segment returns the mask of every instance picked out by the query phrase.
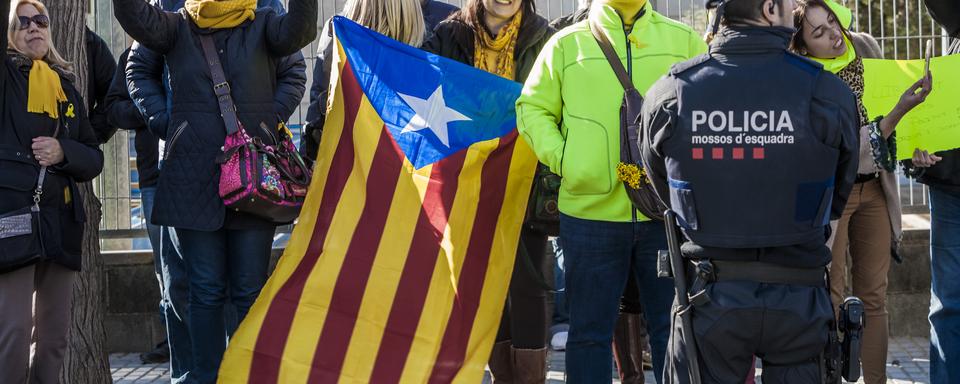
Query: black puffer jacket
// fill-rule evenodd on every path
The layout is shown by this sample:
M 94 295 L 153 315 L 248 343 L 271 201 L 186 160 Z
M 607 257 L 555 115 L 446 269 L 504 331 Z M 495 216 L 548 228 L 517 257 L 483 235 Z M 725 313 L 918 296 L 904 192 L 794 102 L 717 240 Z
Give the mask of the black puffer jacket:
M 134 43 L 128 58 L 128 63 L 125 69 L 129 93 L 154 134 L 165 133 L 168 122 L 167 90 L 164 85 L 164 64 L 163 56 L 149 50 L 138 43 Z M 299 106 L 305 92 L 307 80 L 305 58 L 299 51 L 278 61 L 275 101 L 276 112 L 285 122 Z M 280 0 L 259 0 L 258 8 L 268 7 L 283 15 L 286 12 Z M 164 10 L 174 12 L 183 8 L 184 0 L 161 0 L 159 6 Z
M 149 128 L 154 134 L 165 133 L 169 120 L 167 105 L 167 93 L 163 83 L 165 62 L 162 56 L 146 48 L 138 43 L 134 43 L 128 58 L 127 65 L 124 69 L 129 93 L 148 124 Z M 300 51 L 277 61 L 277 84 L 275 92 L 275 112 L 283 120 L 287 122 L 299 106 L 306 91 L 307 76 L 305 58 Z
M 432 36 L 434 28 L 440 23 L 445 20 L 451 15 L 459 10 L 459 8 L 453 5 L 434 0 L 421 0 L 421 9 L 425 24 L 425 29 L 424 42 L 428 41 Z
M 107 120 L 110 126 L 135 132 L 134 142 L 137 155 L 136 162 L 140 188 L 146 188 L 155 187 L 159 178 L 158 167 L 158 139 L 147 127 L 143 116 L 133 102 L 126 86 L 125 70 L 130 50 L 128 47 L 121 55 L 116 68 L 116 72 L 106 96 L 105 102 L 107 106 Z M 100 137 L 102 143 L 110 138 Z
M 589 14 L 589 7 L 585 8 L 581 8 L 568 15 L 560 17 L 550 22 L 551 27 L 558 31 L 583 20 L 586 20 Z
M 105 143 L 116 129 L 108 123 L 106 115 L 106 103 L 105 98 L 111 83 L 116 67 L 115 59 L 111 53 L 109 47 L 103 39 L 88 28 L 85 28 L 85 42 L 87 51 L 88 67 L 88 82 L 86 100 L 87 109 L 92 127 L 100 140 Z
M 73 83 L 73 76 L 66 72 L 58 70 L 61 75 L 61 83 L 68 100 L 60 105 L 61 114 L 59 138 L 65 161 L 48 169 L 41 202 L 41 229 L 47 258 L 70 269 L 79 270 L 81 265 L 82 242 L 85 219 L 76 183 L 91 180 L 101 172 L 103 164 L 103 153 L 98 149 L 96 138 L 88 120 L 84 100 Z M 41 114 L 27 112 L 28 74 L 34 62 L 16 53 L 2 49 L 0 53 L 0 91 L 2 95 L 0 106 L 0 215 L 32 205 L 32 192 L 37 182 L 40 166 L 33 157 L 31 147 L 33 137 L 52 136 L 57 129 L 58 121 Z M 7 31 L 10 2 L 0 1 L 0 30 Z M 0 47 L 7 47 L 8 40 L 6 32 L 0 35 Z
M 475 30 L 469 25 L 457 18 L 458 14 L 454 14 L 451 18 L 441 23 L 435 28 L 433 37 L 425 43 L 423 50 L 470 65 L 474 65 L 475 39 Z M 549 26 L 547 20 L 539 16 L 524 15 L 518 34 L 514 55 L 516 72 L 515 81 L 524 82 L 532 68 L 536 59 L 547 40 L 551 37 L 555 30 Z
M 237 108 L 240 121 L 250 136 L 270 141 L 267 130 L 277 129 L 278 121 L 274 98 L 277 82 L 277 60 L 297 52 L 316 37 L 317 0 L 291 0 L 289 13 L 281 16 L 269 9 L 257 10 L 255 19 L 229 29 L 207 30 L 198 28 L 184 11 L 177 13 L 164 12 L 140 0 L 114 0 L 115 16 L 127 33 L 144 46 L 165 56 L 172 90 L 170 115 L 166 130 L 158 135 L 167 139 L 153 215 L 156 224 L 180 228 L 209 231 L 224 228 L 260 228 L 274 226 L 269 222 L 239 213 L 228 214 L 218 192 L 220 169 L 216 162 L 226 135 L 211 77 L 199 41 L 199 34 L 212 34 Z

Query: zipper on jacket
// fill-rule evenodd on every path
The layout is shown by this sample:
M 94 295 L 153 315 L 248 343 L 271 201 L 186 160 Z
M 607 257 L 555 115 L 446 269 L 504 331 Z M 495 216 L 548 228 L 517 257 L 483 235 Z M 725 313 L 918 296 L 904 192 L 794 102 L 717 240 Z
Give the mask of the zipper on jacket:
M 188 123 L 184 120 L 177 128 L 169 142 L 169 145 L 165 145 L 165 151 L 163 159 L 166 160 L 172 152 L 172 150 L 177 141 L 179 137 L 185 129 Z
M 633 28 L 628 28 L 625 23 L 621 20 L 625 37 L 626 49 L 626 67 L 628 76 L 632 83 L 632 50 L 631 43 L 629 39 L 630 31 Z
M 631 82 L 633 81 L 632 72 L 632 48 L 631 43 L 629 39 L 630 32 L 632 29 L 632 27 L 628 28 L 626 24 L 623 20 L 621 15 L 621 21 L 625 37 L 626 49 L 626 68 L 628 76 Z M 631 202 L 630 207 L 631 209 L 632 223 L 637 223 L 638 221 L 637 209 Z M 637 233 L 634 233 L 635 238 Z M 636 19 L 634 21 L 636 24 Z M 642 16 L 642 12 L 640 15 Z

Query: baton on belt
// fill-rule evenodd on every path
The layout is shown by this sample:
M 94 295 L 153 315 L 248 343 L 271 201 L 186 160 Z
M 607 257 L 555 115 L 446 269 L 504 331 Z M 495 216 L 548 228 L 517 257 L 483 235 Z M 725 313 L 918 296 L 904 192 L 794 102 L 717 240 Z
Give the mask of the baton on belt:
M 674 309 L 674 319 L 679 316 L 681 323 L 682 338 L 684 343 L 690 377 L 690 384 L 701 384 L 698 353 L 692 325 L 691 313 L 692 307 L 688 296 L 685 266 L 680 250 L 680 246 L 676 214 L 668 209 L 664 216 L 668 248 L 670 269 L 673 277 L 678 305 Z

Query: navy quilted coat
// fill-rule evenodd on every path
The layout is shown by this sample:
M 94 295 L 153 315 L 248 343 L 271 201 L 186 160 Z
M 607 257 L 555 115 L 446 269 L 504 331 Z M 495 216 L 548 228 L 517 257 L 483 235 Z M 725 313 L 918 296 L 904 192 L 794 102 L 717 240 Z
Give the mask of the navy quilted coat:
M 278 122 L 274 98 L 277 85 L 277 61 L 297 52 L 316 37 L 317 0 L 290 0 L 290 13 L 281 16 L 271 9 L 257 9 L 255 19 L 230 29 L 199 29 L 183 10 L 179 13 L 164 12 L 141 0 L 114 0 L 115 16 L 127 33 L 144 46 L 166 56 L 172 93 L 169 119 L 160 177 L 153 214 L 154 224 L 194 230 L 211 231 L 223 228 L 240 229 L 269 227 L 273 224 L 249 215 L 227 211 L 218 193 L 220 170 L 215 160 L 221 150 L 226 133 L 200 43 L 198 34 L 212 34 L 243 126 L 251 137 L 260 137 L 269 143 L 268 134 L 261 126 L 276 129 Z

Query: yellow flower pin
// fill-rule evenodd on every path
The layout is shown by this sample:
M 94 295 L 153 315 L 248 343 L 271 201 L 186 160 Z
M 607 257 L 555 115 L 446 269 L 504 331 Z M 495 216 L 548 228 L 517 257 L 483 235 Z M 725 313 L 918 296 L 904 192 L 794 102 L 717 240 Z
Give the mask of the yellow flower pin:
M 616 170 L 617 176 L 619 180 L 627 184 L 630 188 L 639 189 L 642 183 L 645 184 L 651 184 L 646 174 L 645 170 L 634 164 L 627 164 L 622 162 L 617 165 Z
M 74 104 L 70 103 L 68 106 L 66 114 L 66 117 L 72 118 L 76 117 L 74 110 L 75 109 Z

